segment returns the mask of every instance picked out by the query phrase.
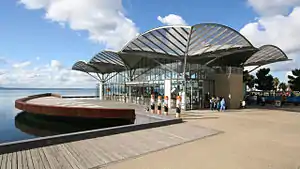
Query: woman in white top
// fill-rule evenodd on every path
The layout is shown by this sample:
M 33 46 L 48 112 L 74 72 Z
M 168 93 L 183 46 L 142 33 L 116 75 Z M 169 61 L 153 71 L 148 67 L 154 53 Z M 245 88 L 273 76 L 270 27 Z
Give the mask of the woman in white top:
M 176 117 L 179 118 L 180 117 L 181 109 L 181 97 L 179 96 L 177 96 L 176 105 Z
M 151 94 L 151 98 L 150 103 L 151 113 L 155 113 L 155 98 L 154 94 Z
M 165 96 L 164 103 L 164 114 L 167 115 L 168 115 L 168 96 Z
M 160 96 L 158 96 L 157 107 L 157 113 L 160 114 L 161 114 L 162 102 L 162 97 Z

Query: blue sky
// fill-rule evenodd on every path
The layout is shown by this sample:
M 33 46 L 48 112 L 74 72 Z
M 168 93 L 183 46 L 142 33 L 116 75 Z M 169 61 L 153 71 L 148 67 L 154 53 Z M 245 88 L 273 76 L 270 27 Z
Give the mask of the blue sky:
M 24 8 L 24 6 L 16 3 L 16 1 L 6 0 L 0 2 L 1 9 L 0 12 L 0 22 L 6 24 L 1 24 L 0 29 L 0 36 L 2 40 L 0 42 L 0 56 L 9 58 L 10 60 L 17 61 L 26 61 L 28 60 L 36 62 L 35 64 L 45 64 L 53 60 L 58 60 L 70 67 L 74 61 L 82 59 L 87 59 L 104 47 L 103 45 L 93 43 L 88 40 L 86 36 L 83 32 L 81 37 L 76 34 L 76 32 L 68 28 L 63 28 L 58 24 L 44 19 L 44 12 L 40 10 L 31 11 Z M 36 57 L 40 57 L 40 61 L 36 61 Z
M 241 32 L 255 44 L 266 43 L 271 43 L 288 50 L 291 57 L 295 57 L 298 51 L 297 47 L 286 46 L 273 36 L 275 27 L 279 25 L 278 16 L 292 18 L 291 13 L 300 4 L 286 3 L 290 0 L 281 3 L 277 2 L 272 6 L 274 10 L 270 10 L 269 3 L 265 0 L 250 0 L 229 0 L 225 2 L 218 0 L 203 1 L 195 0 L 186 1 L 178 0 L 153 0 L 148 2 L 135 0 L 103 0 L 103 2 L 98 2 L 94 0 L 88 0 L 84 1 L 76 0 L 72 1 L 66 0 L 64 4 L 57 4 L 52 0 L 23 0 L 19 1 L 5 0 L 0 0 L 0 71 L 6 72 L 10 69 L 17 69 L 12 71 L 20 76 L 24 73 L 34 74 L 40 69 L 51 71 L 53 74 L 70 75 L 67 71 L 76 60 L 88 60 L 96 53 L 106 48 L 116 48 L 129 39 L 136 33 L 140 33 L 165 24 L 158 20 L 158 16 L 165 17 L 171 14 L 179 16 L 189 25 L 206 22 L 215 22 L 227 25 Z M 20 85 L 34 81 L 31 76 L 31 80 L 26 79 L 19 83 L 17 82 L 12 83 L 13 77 L 4 77 L 0 75 L 0 84 L 9 86 Z M 254 34 L 257 30 L 252 26 L 258 23 L 263 24 L 268 27 L 265 34 L 266 38 L 258 37 Z M 100 11 L 100 14 L 105 16 L 101 19 L 93 20 L 89 15 L 89 11 Z M 288 70 L 284 69 L 279 72 L 275 72 L 283 81 Z M 123 32 L 117 29 L 123 26 L 133 31 L 126 36 L 126 31 Z M 113 33 L 108 29 L 111 24 L 117 30 Z M 54 78 L 66 80 L 71 80 L 58 77 L 48 77 L 48 80 Z M 116 10 L 121 10 L 123 16 L 119 16 Z M 290 8 L 289 13 L 280 8 Z M 108 39 L 119 37 L 122 41 Z M 67 5 L 78 4 L 73 8 Z M 98 22 L 94 25 L 88 26 L 87 25 L 96 22 Z M 295 68 L 298 63 L 292 63 Z M 102 30 L 105 35 L 101 36 Z M 45 74 L 37 76 L 46 76 L 46 71 Z M 113 19 L 115 22 L 110 23 Z M 287 32 L 286 36 L 290 36 Z M 80 5 L 83 6 L 81 10 Z

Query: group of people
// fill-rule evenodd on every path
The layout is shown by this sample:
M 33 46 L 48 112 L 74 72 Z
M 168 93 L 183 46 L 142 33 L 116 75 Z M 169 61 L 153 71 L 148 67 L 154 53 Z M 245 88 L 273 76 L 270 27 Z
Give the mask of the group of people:
M 224 98 L 225 97 L 211 97 L 210 100 L 210 109 L 212 110 L 225 111 L 226 107 L 226 102 Z
M 168 96 L 165 96 L 164 101 L 162 100 L 162 96 L 158 96 L 157 102 L 155 102 L 155 96 L 153 93 L 151 96 L 150 105 L 151 113 L 160 114 L 162 114 L 162 106 L 164 109 L 164 114 L 167 115 L 168 115 Z M 156 110 L 156 106 L 157 104 L 157 108 Z
M 164 114 L 167 115 L 168 115 L 169 106 L 168 104 L 168 100 L 169 100 L 168 96 L 165 96 L 163 101 L 162 99 L 162 96 L 158 96 L 157 101 L 156 103 L 155 100 L 155 95 L 153 94 L 152 93 L 150 101 L 150 105 L 151 113 L 156 114 L 162 114 L 162 108 L 164 108 Z M 176 117 L 180 118 L 181 108 L 181 98 L 182 97 L 178 96 L 176 102 Z M 157 105 L 157 109 L 156 107 Z

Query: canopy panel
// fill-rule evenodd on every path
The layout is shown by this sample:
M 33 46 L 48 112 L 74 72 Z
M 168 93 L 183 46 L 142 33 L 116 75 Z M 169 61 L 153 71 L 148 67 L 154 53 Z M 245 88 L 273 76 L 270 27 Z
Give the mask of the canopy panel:
M 248 59 L 244 62 L 243 66 L 261 66 L 267 64 L 283 61 L 285 61 L 289 60 L 285 53 L 279 48 L 277 46 L 271 45 L 264 45 L 259 48 L 259 50 Z
M 205 53 L 211 53 L 215 52 L 219 50 L 235 48 L 252 47 L 254 47 L 252 45 L 245 37 L 235 30 L 227 26 L 219 24 L 213 23 L 205 23 L 201 24 L 193 25 L 191 34 L 189 38 L 188 55 L 193 56 L 197 55 L 200 56 Z
M 170 56 L 175 56 L 179 57 L 184 56 L 186 50 L 186 46 L 188 39 L 189 34 L 191 27 L 189 26 L 164 26 L 166 27 L 161 27 L 153 29 L 142 34 L 138 36 L 138 37 L 127 43 L 121 51 L 122 52 L 128 52 L 132 51 L 147 52 L 164 54 Z
M 97 73 L 101 73 L 99 72 L 101 71 L 96 68 L 89 65 L 83 61 L 79 61 L 77 62 L 72 66 L 72 70 L 74 70 L 81 71 L 86 73 L 88 72 Z
M 109 51 L 102 51 L 94 56 L 88 64 L 96 68 L 101 71 L 98 73 L 105 74 L 105 73 L 120 72 L 126 70 L 126 65 L 120 57 L 120 56 L 117 52 Z

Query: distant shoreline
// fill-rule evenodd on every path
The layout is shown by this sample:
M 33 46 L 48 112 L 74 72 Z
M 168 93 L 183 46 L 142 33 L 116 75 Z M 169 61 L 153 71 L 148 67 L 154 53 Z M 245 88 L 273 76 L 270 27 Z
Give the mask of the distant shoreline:
M 95 88 L 12 88 L 0 87 L 0 90 L 95 90 Z

